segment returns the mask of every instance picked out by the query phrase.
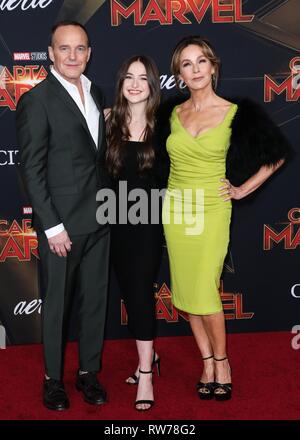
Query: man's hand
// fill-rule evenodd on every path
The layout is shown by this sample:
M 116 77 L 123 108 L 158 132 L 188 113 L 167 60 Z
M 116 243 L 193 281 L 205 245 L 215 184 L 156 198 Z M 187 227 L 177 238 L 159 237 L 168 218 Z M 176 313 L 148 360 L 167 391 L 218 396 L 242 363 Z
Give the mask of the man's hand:
M 65 257 L 67 256 L 67 252 L 70 252 L 72 243 L 70 239 L 66 230 L 65 230 L 51 238 L 48 239 L 49 246 L 51 251 L 61 257 Z

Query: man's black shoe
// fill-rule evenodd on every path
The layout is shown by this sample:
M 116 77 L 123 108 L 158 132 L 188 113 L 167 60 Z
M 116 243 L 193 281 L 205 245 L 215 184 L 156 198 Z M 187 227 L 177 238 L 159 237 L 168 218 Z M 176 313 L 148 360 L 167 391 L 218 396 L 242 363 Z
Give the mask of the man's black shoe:
M 106 392 L 102 386 L 99 382 L 97 378 L 97 372 L 89 372 L 80 375 L 77 371 L 76 383 L 76 387 L 78 391 L 82 391 L 84 398 L 85 402 L 95 405 L 99 405 L 107 402 L 107 396 Z
M 44 384 L 44 393 L 43 402 L 46 407 L 51 410 L 61 411 L 68 409 L 70 405 L 69 400 L 65 391 L 63 382 L 58 380 L 52 379 L 46 379 L 45 377 Z

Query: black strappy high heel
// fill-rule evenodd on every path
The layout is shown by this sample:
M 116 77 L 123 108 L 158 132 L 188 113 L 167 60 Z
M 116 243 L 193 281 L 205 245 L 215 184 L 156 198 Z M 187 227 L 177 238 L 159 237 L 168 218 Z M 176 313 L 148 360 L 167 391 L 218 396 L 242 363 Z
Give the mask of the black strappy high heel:
M 153 355 L 152 364 L 152 370 L 155 366 L 156 367 L 157 375 L 160 376 L 160 358 L 155 351 L 154 351 Z M 128 385 L 137 385 L 139 381 L 139 377 L 134 373 L 132 375 L 128 377 L 125 381 Z M 157 359 L 156 357 L 155 359 L 156 355 L 158 356 Z M 131 380 L 131 381 L 128 380 L 132 379 Z
M 150 410 L 153 406 L 154 404 L 154 400 L 136 400 L 134 406 L 135 404 L 135 409 L 138 411 L 146 411 Z M 142 374 L 152 374 L 153 372 L 152 370 L 148 371 L 143 371 L 139 369 L 139 373 Z M 136 406 L 142 404 L 150 405 L 149 407 L 144 409 L 142 408 L 136 408 L 138 407 Z
M 214 396 L 217 401 L 225 401 L 231 399 L 232 395 L 232 383 L 221 383 L 217 382 L 215 383 L 214 392 Z M 214 358 L 214 360 L 218 362 L 222 361 L 227 360 L 227 357 L 223 357 L 225 358 L 219 359 Z M 222 390 L 222 392 L 217 392 L 218 388 L 220 390 Z M 229 367 L 229 368 L 231 372 L 230 365 Z
M 199 398 L 202 400 L 209 400 L 213 399 L 214 396 L 215 382 L 207 382 L 205 383 L 201 381 L 199 381 L 196 386 Z M 204 361 L 210 359 L 214 357 L 213 355 L 201 359 Z

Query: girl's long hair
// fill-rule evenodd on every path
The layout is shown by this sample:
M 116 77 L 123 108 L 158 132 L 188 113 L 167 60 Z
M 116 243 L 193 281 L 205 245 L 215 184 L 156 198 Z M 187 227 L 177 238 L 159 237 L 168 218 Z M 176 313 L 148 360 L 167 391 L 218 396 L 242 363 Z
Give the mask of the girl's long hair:
M 107 141 L 106 164 L 109 174 L 115 177 L 119 176 L 123 165 L 124 149 L 124 143 L 130 139 L 130 134 L 128 126 L 131 116 L 129 105 L 127 100 L 123 94 L 123 84 L 131 64 L 138 61 L 144 65 L 146 71 L 147 79 L 150 91 L 146 106 L 146 126 L 143 135 L 144 146 L 139 149 L 138 156 L 138 164 L 140 174 L 152 168 L 155 157 L 155 152 L 153 144 L 153 140 L 155 125 L 155 114 L 158 108 L 160 100 L 160 83 L 158 70 L 154 62 L 148 57 L 141 55 L 137 55 L 125 61 L 122 65 L 118 73 L 116 88 L 116 96 L 115 103 L 109 115 L 107 122 Z

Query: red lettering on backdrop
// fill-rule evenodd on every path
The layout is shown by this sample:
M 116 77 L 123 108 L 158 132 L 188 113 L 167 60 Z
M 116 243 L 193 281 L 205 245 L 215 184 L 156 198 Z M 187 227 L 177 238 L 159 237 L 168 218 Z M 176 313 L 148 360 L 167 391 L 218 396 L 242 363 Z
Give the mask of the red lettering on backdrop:
M 17 105 L 18 101 L 23 94 L 32 88 L 47 77 L 47 70 L 43 66 L 35 65 L 28 65 L 26 66 L 13 66 L 12 74 L 7 67 L 3 67 L 2 71 L 0 73 L 0 107 L 9 107 L 10 110 L 15 110 Z
M 254 15 L 245 15 L 242 11 L 242 4 L 241 0 L 232 0 L 225 3 L 224 0 L 150 0 L 146 3 L 142 0 L 134 0 L 130 5 L 124 6 L 120 0 L 111 0 L 111 22 L 114 27 L 120 25 L 122 18 L 127 19 L 132 16 L 135 25 L 144 25 L 149 22 L 156 21 L 163 25 L 171 25 L 174 18 L 182 24 L 191 24 L 189 17 L 193 17 L 199 24 L 202 21 L 210 6 L 212 12 L 212 21 L 216 23 L 249 22 L 253 21 Z M 143 13 L 143 6 L 145 8 Z

